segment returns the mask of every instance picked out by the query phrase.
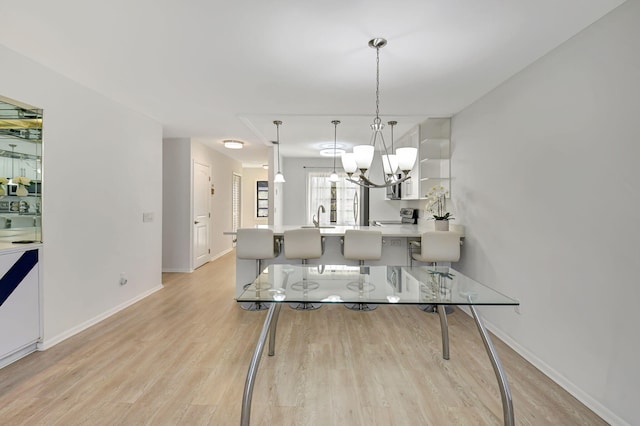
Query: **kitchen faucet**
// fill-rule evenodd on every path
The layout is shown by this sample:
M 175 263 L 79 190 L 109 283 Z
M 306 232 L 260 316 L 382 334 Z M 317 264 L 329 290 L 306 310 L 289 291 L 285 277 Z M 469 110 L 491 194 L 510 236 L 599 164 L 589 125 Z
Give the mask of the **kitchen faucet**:
M 319 228 L 320 224 L 320 215 L 321 211 L 323 213 L 325 212 L 325 208 L 323 205 L 319 205 L 317 213 L 317 220 L 315 214 L 312 219 L 313 223 L 316 228 Z

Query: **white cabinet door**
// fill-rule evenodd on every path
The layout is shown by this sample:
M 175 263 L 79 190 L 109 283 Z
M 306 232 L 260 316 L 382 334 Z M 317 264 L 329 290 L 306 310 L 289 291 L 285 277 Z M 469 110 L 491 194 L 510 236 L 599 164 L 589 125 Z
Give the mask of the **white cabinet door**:
M 450 179 L 451 175 L 450 170 L 450 146 L 451 122 L 450 118 L 431 118 L 424 121 L 420 126 L 419 170 L 420 182 L 420 186 L 419 191 L 423 199 L 433 187 L 443 186 L 446 191 L 450 191 Z
M 0 361 L 8 356 L 37 342 L 40 337 L 39 273 L 39 267 L 37 261 L 38 249 L 0 255 L 0 303 Z

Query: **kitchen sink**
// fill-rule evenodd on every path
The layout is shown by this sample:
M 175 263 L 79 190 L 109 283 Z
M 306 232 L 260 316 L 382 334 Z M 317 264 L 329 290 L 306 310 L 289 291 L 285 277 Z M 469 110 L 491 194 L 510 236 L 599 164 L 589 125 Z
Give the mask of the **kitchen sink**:
M 327 226 L 323 225 L 317 227 L 313 225 L 304 225 L 300 227 L 303 228 L 310 228 L 327 229 L 331 229 L 335 228 L 335 226 L 325 225 Z

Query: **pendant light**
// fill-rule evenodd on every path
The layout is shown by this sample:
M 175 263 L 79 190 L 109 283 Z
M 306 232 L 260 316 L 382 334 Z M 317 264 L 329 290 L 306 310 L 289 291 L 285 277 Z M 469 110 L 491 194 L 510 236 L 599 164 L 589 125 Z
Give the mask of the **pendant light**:
M 382 132 L 384 125 L 379 115 L 379 50 L 387 44 L 387 40 L 383 38 L 374 38 L 367 44 L 372 48 L 376 48 L 376 114 L 371 127 L 373 131 L 370 144 L 354 146 L 352 154 L 343 154 L 342 159 L 343 167 L 348 176 L 348 180 L 363 187 L 372 188 L 382 188 L 398 184 L 411 178 L 409 174 L 417 157 L 417 148 L 411 147 L 399 149 L 395 153 L 387 148 Z M 379 141 L 382 165 L 382 171 L 383 183 L 374 183 L 366 174 L 370 168 L 374 157 L 376 145 Z M 400 179 L 394 174 L 398 168 L 405 174 Z M 358 177 L 354 180 L 353 175 L 357 170 L 361 171 Z M 398 122 L 389 122 L 392 128 Z
M 285 183 L 286 181 L 283 174 L 281 173 L 280 168 L 280 155 L 279 148 L 280 144 L 279 137 L 279 127 L 282 123 L 282 121 L 278 120 L 273 121 L 273 122 L 276 126 L 277 137 L 277 141 L 273 143 L 277 145 L 277 172 L 275 176 L 274 177 L 274 183 Z
M 333 158 L 333 171 L 329 178 L 329 181 L 333 182 L 337 182 L 339 181 L 339 177 L 336 171 L 335 165 L 336 161 L 336 156 L 337 134 L 337 125 L 341 123 L 339 120 L 334 120 L 330 123 L 334 124 L 334 137 Z

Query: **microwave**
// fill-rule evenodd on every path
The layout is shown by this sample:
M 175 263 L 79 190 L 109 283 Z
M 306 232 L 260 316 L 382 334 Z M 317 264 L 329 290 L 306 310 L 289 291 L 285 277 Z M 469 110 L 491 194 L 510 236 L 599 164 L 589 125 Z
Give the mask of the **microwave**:
M 42 187 L 42 182 L 38 181 L 31 181 L 30 185 L 26 186 L 29 195 L 41 195 Z M 17 184 L 7 184 L 7 194 L 11 196 L 16 196 L 16 193 L 18 186 Z

